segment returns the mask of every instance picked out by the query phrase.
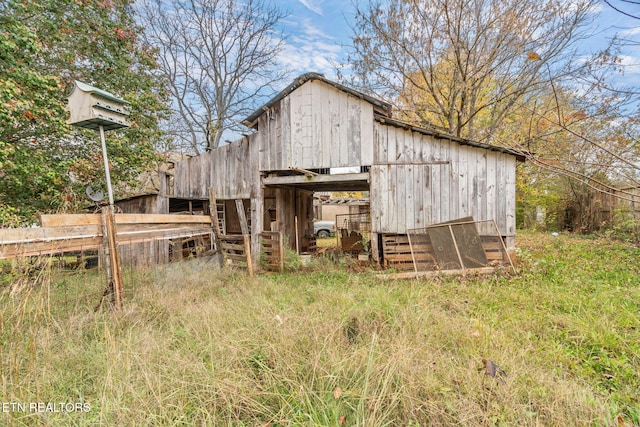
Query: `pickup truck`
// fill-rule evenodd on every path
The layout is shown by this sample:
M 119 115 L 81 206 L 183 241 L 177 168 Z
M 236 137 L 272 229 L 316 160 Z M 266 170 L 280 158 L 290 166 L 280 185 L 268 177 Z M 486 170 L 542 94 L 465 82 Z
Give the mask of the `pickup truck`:
M 326 238 L 335 235 L 336 231 L 336 226 L 335 221 L 324 220 L 314 221 L 314 234 L 319 238 Z

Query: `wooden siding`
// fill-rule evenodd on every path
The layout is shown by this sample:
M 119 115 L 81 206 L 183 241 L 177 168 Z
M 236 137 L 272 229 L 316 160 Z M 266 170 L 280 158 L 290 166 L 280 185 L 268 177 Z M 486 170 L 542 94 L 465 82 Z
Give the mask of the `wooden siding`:
M 211 184 L 211 159 L 214 150 L 177 162 L 174 169 L 174 186 L 173 197 L 177 198 L 192 199 L 208 199 L 207 191 Z
M 290 97 L 285 97 L 281 102 L 275 105 L 265 112 L 258 120 L 258 126 L 260 137 L 259 158 L 260 156 L 260 170 L 266 171 L 283 170 L 288 169 L 288 150 L 291 137 L 291 132 L 289 112 Z
M 237 199 L 248 199 L 252 197 L 255 190 L 259 185 L 259 174 L 257 162 L 257 144 L 249 140 L 257 139 L 257 134 L 243 139 L 177 163 L 175 167 L 175 177 L 174 192 L 175 198 L 195 199 L 208 199 L 208 189 L 213 186 L 217 198 L 230 200 Z
M 375 127 L 376 145 L 374 164 L 371 169 L 371 200 L 372 232 L 377 233 L 405 233 L 407 229 L 416 228 L 471 215 L 477 220 L 496 220 L 503 236 L 515 236 L 515 156 L 459 144 L 446 139 L 440 139 L 395 127 L 377 123 Z M 488 233 L 494 231 L 486 229 L 479 232 Z
M 271 108 L 259 118 L 258 125 L 259 134 L 263 135 L 260 146 L 260 170 L 265 171 L 286 170 L 290 168 L 310 169 L 370 165 L 373 160 L 373 106 L 365 101 L 319 81 L 309 81 Z
M 119 209 L 121 213 L 130 213 L 165 214 L 169 213 L 169 198 L 156 194 L 149 194 L 134 197 L 127 199 L 116 201 L 115 204 Z

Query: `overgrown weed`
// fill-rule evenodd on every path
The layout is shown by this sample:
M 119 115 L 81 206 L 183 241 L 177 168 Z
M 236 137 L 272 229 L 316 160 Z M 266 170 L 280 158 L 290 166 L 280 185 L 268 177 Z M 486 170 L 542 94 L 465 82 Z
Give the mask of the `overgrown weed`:
M 352 426 L 503 425 L 610 425 L 620 422 L 640 424 L 640 405 L 637 394 L 640 384 L 640 292 L 637 281 L 640 257 L 638 248 L 606 240 L 588 240 L 572 235 L 520 234 L 519 275 L 505 274 L 464 279 L 444 277 L 432 280 L 380 281 L 374 271 L 347 260 L 316 259 L 297 272 L 249 277 L 244 272 L 218 268 L 214 263 L 191 261 L 152 269 L 125 272 L 125 309 L 120 313 L 92 310 L 104 285 L 101 274 L 82 273 L 75 284 L 72 276 L 52 277 L 49 285 L 33 285 L 31 293 L 2 295 L 0 314 L 2 389 L 6 402 L 89 402 L 90 412 L 28 414 L 16 412 L 2 413 L 2 425 L 183 425 L 286 426 L 348 425 Z M 504 383 L 484 374 L 481 359 L 491 359 L 507 372 Z

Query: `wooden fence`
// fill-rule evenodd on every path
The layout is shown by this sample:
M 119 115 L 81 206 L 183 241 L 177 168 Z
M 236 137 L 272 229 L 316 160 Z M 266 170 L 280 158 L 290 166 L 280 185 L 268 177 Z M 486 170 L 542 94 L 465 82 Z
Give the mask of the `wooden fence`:
M 58 215 L 41 215 L 41 227 L 33 228 L 0 229 L 0 259 L 6 259 L 20 257 L 58 254 L 78 251 L 101 250 L 104 246 L 104 230 L 101 214 L 62 214 Z M 146 214 L 115 214 L 116 240 L 118 246 L 123 247 L 166 242 L 161 251 L 167 251 L 159 257 L 154 252 L 154 257 L 169 261 L 169 246 L 171 240 L 181 241 L 199 236 L 211 236 L 212 232 L 210 216 L 201 216 Z M 125 264 L 127 256 L 147 255 L 141 246 L 137 246 L 135 250 L 123 251 Z
M 262 251 L 261 258 L 264 268 L 270 271 L 275 271 L 280 272 L 284 271 L 284 246 L 283 248 L 284 240 L 283 234 L 280 230 L 279 232 L 261 232 Z

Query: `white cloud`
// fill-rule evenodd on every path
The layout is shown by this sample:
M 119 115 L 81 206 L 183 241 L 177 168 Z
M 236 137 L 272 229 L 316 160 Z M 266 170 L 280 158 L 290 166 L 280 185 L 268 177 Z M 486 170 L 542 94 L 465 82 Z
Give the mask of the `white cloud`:
M 620 64 L 623 68 L 625 74 L 640 74 L 640 59 L 629 55 L 624 55 L 619 57 L 620 61 Z
M 321 7 L 322 3 L 322 1 L 316 0 L 315 1 L 311 0 L 297 0 L 308 9 L 313 12 L 317 14 L 322 16 L 323 12 Z
M 640 26 L 636 27 L 620 31 L 620 34 L 626 36 L 631 36 L 640 35 Z
M 312 71 L 322 73 L 331 78 L 335 73 L 334 66 L 341 54 L 342 48 L 333 36 L 327 34 L 318 27 L 309 19 L 304 19 L 290 24 L 299 28 L 287 41 L 283 52 L 280 56 L 280 60 L 283 65 L 289 69 L 299 71 L 300 73 Z

